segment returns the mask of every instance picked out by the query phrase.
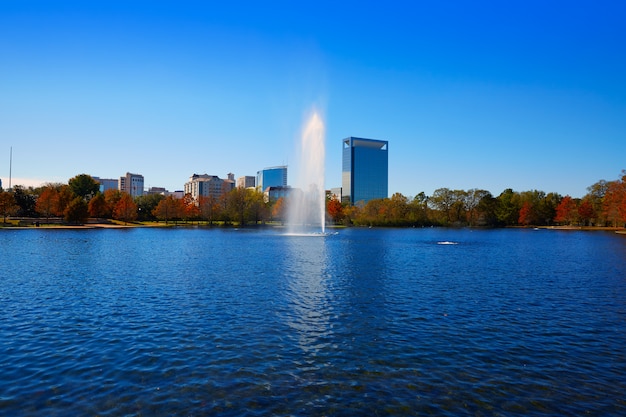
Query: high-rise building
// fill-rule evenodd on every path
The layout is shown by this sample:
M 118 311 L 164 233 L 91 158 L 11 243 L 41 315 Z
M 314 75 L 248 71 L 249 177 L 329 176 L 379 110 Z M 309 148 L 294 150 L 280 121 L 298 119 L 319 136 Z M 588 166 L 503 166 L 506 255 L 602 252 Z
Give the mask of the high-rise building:
M 263 170 L 257 172 L 257 180 L 256 185 L 259 190 L 263 191 L 270 187 L 287 187 L 287 166 L 277 166 L 275 167 L 267 168 Z
M 388 141 L 350 137 L 343 140 L 342 171 L 342 202 L 354 204 L 358 202 L 368 203 L 371 199 L 388 198 Z
M 223 194 L 230 192 L 234 188 L 235 182 L 232 178 L 232 174 L 229 174 L 229 179 L 222 179 L 214 175 L 202 174 L 203 175 L 193 174 L 190 178 L 189 182 L 185 183 L 184 188 L 184 194 L 190 194 L 193 199 L 197 202 L 200 196 L 218 198 Z
M 119 190 L 128 193 L 132 198 L 144 195 L 143 194 L 144 186 L 144 178 L 142 175 L 129 173 L 127 171 L 126 176 L 120 177 L 119 184 Z

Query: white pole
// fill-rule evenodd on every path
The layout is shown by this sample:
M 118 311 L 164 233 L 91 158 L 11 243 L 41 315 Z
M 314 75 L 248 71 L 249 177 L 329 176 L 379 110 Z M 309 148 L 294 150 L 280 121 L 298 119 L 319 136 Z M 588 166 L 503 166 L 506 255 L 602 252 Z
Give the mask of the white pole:
M 12 171 L 12 145 L 10 148 L 10 164 L 9 181 L 9 190 L 11 190 L 12 184 L 11 185 Z

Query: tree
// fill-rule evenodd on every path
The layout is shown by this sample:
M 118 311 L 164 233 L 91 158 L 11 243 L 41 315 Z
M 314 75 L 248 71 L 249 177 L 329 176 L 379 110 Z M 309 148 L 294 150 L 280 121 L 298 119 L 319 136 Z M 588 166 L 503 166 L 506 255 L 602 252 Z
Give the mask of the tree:
M 612 224 L 615 227 L 626 222 L 626 185 L 623 181 L 610 181 L 603 199 L 603 210 L 606 220 Z
M 533 219 L 534 215 L 533 212 L 532 203 L 528 201 L 525 201 L 522 206 L 522 207 L 519 212 L 518 223 L 522 225 L 529 225 L 533 223 Z
M 120 198 L 116 204 L 113 210 L 113 218 L 117 220 L 121 220 L 126 223 L 137 219 L 137 206 L 130 195 L 130 194 L 123 192 Z
M 245 189 L 246 209 L 246 217 L 249 221 L 254 222 L 255 225 L 261 222 L 265 222 L 268 217 L 268 208 L 264 200 L 263 194 L 259 191 L 252 189 Z
M 338 224 L 342 221 L 344 216 L 343 211 L 343 206 L 337 197 L 333 195 L 327 202 L 326 207 L 327 212 L 331 219 L 334 224 Z
M 68 185 L 59 185 L 58 190 L 58 196 L 56 209 L 55 216 L 64 216 L 67 208 L 75 197 L 75 196 L 70 189 Z
M 47 220 L 58 211 L 59 193 L 55 187 L 51 185 L 48 185 L 43 188 L 37 200 L 36 207 L 37 212 L 44 216 Z
M 135 202 L 138 208 L 138 215 L 137 219 L 140 221 L 149 221 L 157 219 L 153 214 L 154 209 L 155 209 L 161 200 L 165 199 L 165 196 L 161 194 L 146 194 L 135 198 Z
M 506 226 L 509 226 L 518 224 L 520 210 L 522 205 L 519 194 L 509 188 L 504 190 L 497 198 L 496 216 L 499 223 Z
M 580 203 L 578 210 L 579 217 L 583 225 L 587 226 L 590 225 L 595 217 L 595 212 L 592 204 L 589 200 L 585 199 Z
M 80 174 L 70 179 L 68 182 L 70 189 L 75 195 L 82 198 L 86 201 L 88 201 L 99 192 L 99 185 L 90 175 L 84 174 Z
M 88 210 L 88 206 L 84 199 L 80 197 L 75 197 L 67 206 L 64 212 L 64 216 L 65 220 L 69 223 L 84 223 L 88 219 L 89 215 Z
M 575 200 L 568 195 L 564 196 L 556 208 L 556 215 L 554 219 L 555 222 L 570 225 L 576 223 L 578 219 L 578 206 Z
M 395 225 L 399 225 L 406 224 L 408 216 L 409 210 L 408 206 L 409 202 L 407 197 L 400 193 L 394 193 L 390 199 L 386 199 L 386 202 L 389 209 L 388 210 L 387 222 Z
M 218 202 L 216 198 L 210 195 L 211 196 L 199 196 L 199 206 L 201 218 L 208 222 L 210 226 L 219 217 L 220 211 L 220 207 Z
M 245 189 L 241 188 L 233 188 L 226 196 L 227 202 L 226 204 L 228 212 L 229 218 L 238 222 L 241 227 L 245 226 L 245 214 L 246 202 Z
M 467 219 L 469 226 L 475 225 L 478 220 L 479 214 L 479 205 L 482 200 L 487 196 L 492 196 L 489 192 L 485 190 L 475 189 L 470 189 L 465 193 L 464 204 L 467 215 Z
M 7 217 L 15 214 L 19 208 L 15 201 L 13 194 L 9 192 L 0 190 L 0 213 L 3 217 L 3 223 L 7 223 L 6 222 Z
M 101 218 L 105 218 L 110 217 L 111 211 L 109 207 L 103 194 L 99 193 L 89 201 L 88 205 L 88 209 L 90 217 Z
M 281 224 L 284 224 L 285 219 L 287 211 L 287 204 L 285 198 L 281 197 L 274 202 L 272 207 L 271 214 L 272 220 L 281 222 Z
M 429 199 L 429 203 L 434 209 L 438 210 L 441 223 L 446 224 L 450 224 L 452 216 L 451 215 L 452 207 L 456 200 L 453 191 L 447 188 L 439 188 L 433 192 L 433 196 Z
M 161 200 L 153 212 L 154 216 L 159 220 L 165 220 L 166 224 L 167 224 L 169 220 L 174 220 L 182 218 L 181 214 L 183 210 L 183 204 L 181 200 L 177 199 L 172 196 L 168 196 L 162 200 Z
M 33 192 L 32 187 L 28 190 L 23 187 L 19 185 L 15 185 L 12 190 L 15 201 L 18 207 L 19 207 L 16 215 L 22 217 L 32 217 L 36 216 L 36 203 L 37 199 Z

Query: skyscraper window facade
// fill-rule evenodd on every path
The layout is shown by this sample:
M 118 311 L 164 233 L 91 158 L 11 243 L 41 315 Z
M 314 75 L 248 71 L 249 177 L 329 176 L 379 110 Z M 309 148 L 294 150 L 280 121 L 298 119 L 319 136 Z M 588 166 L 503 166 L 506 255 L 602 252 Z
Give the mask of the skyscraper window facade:
M 364 204 L 373 199 L 388 198 L 388 141 L 350 137 L 343 140 L 342 169 L 342 202 L 354 204 L 361 202 Z
M 258 188 L 262 191 L 264 191 L 269 187 L 287 187 L 287 166 L 278 166 L 265 169 L 257 172 L 257 179 L 256 183 Z

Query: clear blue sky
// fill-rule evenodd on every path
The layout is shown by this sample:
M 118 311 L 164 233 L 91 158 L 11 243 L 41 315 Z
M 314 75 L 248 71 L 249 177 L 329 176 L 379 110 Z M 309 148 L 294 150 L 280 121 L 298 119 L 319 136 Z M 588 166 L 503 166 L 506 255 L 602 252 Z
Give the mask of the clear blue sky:
M 582 198 L 587 187 L 601 179 L 615 180 L 626 167 L 626 1 L 508 1 L 504 2 L 412 1 L 217 2 L 203 1 L 51 1 L 1 0 L 0 5 L 0 176 L 6 188 L 9 174 L 9 148 L 13 147 L 13 185 L 65 181 L 80 173 L 115 179 L 129 171 L 145 175 L 145 184 L 179 191 L 192 173 L 252 175 L 264 167 L 286 164 L 295 172 L 295 151 L 305 117 L 315 105 L 322 113 L 326 128 L 326 189 L 341 185 L 341 139 L 350 136 L 389 140 L 389 191 L 412 196 L 422 191 L 430 195 L 436 188 L 485 189 L 497 195 L 508 187 L 520 192 L 534 189 Z

